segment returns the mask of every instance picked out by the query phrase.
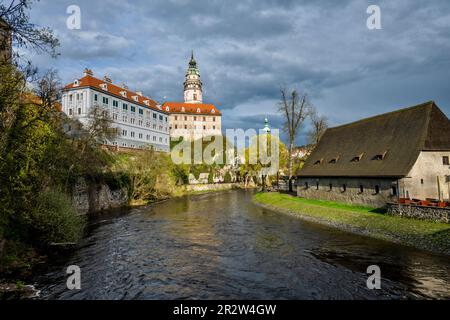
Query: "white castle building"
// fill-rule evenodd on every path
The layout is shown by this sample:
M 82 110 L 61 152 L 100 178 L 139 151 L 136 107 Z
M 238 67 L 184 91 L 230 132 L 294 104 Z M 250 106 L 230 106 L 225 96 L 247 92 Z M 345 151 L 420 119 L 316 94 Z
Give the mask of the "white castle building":
M 212 104 L 207 104 L 203 103 L 202 83 L 200 79 L 200 73 L 193 52 L 188 67 L 184 84 L 184 102 L 165 102 L 162 107 L 163 111 L 170 113 L 170 136 L 175 138 L 182 137 L 186 140 L 195 140 L 207 136 L 222 135 L 221 126 L 221 112 Z
M 62 111 L 72 118 L 75 118 L 84 124 L 88 122 L 89 111 L 95 106 L 103 107 L 109 114 L 113 121 L 113 127 L 117 128 L 118 136 L 111 141 L 103 141 L 104 144 L 114 146 L 121 148 L 137 148 L 141 149 L 149 147 L 153 147 L 155 150 L 168 152 L 170 143 L 169 132 L 169 113 L 161 108 L 155 101 L 139 92 L 130 91 L 125 85 L 120 86 L 114 85 L 110 79 L 106 77 L 102 80 L 94 77 L 91 70 L 85 69 L 83 78 L 75 80 L 63 88 L 62 103 Z

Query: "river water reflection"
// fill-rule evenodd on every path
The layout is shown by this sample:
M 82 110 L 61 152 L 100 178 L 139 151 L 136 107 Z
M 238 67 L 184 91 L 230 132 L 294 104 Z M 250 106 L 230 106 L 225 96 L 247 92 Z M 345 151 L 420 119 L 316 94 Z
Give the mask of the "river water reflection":
M 252 192 L 240 191 L 227 192 L 186 197 L 102 218 L 93 222 L 89 232 L 80 249 L 68 256 L 62 256 L 54 260 L 45 272 L 35 279 L 44 299 L 359 299 L 450 298 L 450 258 L 386 242 L 353 235 L 260 208 L 251 202 Z M 66 290 L 66 268 L 69 264 L 81 266 L 82 289 L 78 291 Z M 366 288 L 367 267 L 374 264 L 380 266 L 382 275 L 381 290 L 370 290 Z

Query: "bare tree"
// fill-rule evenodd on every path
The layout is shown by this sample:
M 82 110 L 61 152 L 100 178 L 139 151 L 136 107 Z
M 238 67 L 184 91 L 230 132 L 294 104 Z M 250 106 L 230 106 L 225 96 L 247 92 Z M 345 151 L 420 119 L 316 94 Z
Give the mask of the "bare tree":
M 310 144 L 317 145 L 328 127 L 328 120 L 325 116 L 321 115 L 319 115 L 317 111 L 313 106 L 311 109 L 310 116 L 312 127 L 308 134 L 309 142 Z
M 36 85 L 35 94 L 39 97 L 44 108 L 55 108 L 55 106 L 61 99 L 61 93 L 62 87 L 61 82 L 56 70 L 50 69 L 37 81 Z
M 284 129 L 287 134 L 289 139 L 288 154 L 289 154 L 288 159 L 289 191 L 293 191 L 292 181 L 293 173 L 293 161 L 292 157 L 296 138 L 301 126 L 310 113 L 310 105 L 306 94 L 300 95 L 295 89 L 289 94 L 286 88 L 280 88 L 282 98 L 278 108 L 283 113 L 285 118 Z
M 59 46 L 59 40 L 53 35 L 53 31 L 49 28 L 40 27 L 30 22 L 29 18 L 28 11 L 31 8 L 32 0 L 10 0 L 5 3 L 6 4 L 0 3 L 0 20 L 4 26 L 2 27 L 11 37 L 16 46 L 20 48 L 31 49 L 38 52 L 48 53 L 53 57 L 57 56 L 56 48 Z M 4 37 L 1 46 L 4 47 L 8 46 L 9 37 Z M 19 57 L 19 53 L 15 53 L 15 57 Z

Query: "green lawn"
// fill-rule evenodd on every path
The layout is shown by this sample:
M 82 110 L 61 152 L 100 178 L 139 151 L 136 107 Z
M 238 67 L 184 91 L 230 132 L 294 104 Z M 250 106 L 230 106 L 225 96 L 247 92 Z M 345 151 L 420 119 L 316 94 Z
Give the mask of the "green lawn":
M 315 221 L 339 227 L 348 230 L 368 231 L 371 236 L 388 240 L 393 240 L 400 241 L 406 244 L 441 252 L 450 253 L 450 224 L 438 223 L 382 214 L 378 209 L 319 200 L 311 200 L 278 193 L 259 193 L 254 196 L 254 201 L 288 213 L 311 219 Z

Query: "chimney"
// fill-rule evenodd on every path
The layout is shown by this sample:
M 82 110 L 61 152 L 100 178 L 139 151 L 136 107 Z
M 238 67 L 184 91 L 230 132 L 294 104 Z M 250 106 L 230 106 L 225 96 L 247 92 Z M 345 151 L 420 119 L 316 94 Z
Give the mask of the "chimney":
M 93 73 L 91 69 L 85 68 L 84 73 L 83 71 L 84 76 L 89 76 L 87 75 L 92 76 L 93 76 Z
M 137 91 L 136 94 L 142 97 L 143 95 L 142 91 Z
M 108 76 L 104 76 L 104 79 L 103 80 L 107 83 L 112 83 L 112 81 Z

